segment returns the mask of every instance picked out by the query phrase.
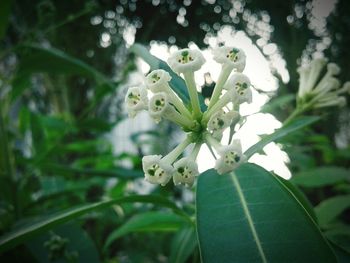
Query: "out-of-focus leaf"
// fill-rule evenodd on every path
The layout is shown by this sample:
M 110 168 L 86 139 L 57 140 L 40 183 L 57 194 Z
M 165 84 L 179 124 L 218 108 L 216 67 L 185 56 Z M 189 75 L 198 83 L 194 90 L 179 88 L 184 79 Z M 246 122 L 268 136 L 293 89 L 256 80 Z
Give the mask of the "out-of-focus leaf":
M 35 223 L 14 229 L 10 232 L 0 237 L 0 252 L 3 252 L 12 248 L 39 234 L 49 230 L 57 226 L 74 219 L 80 216 L 93 211 L 104 208 L 109 207 L 114 204 L 135 203 L 151 203 L 157 205 L 163 206 L 171 209 L 177 214 L 181 215 L 185 218 L 188 218 L 186 214 L 173 203 L 167 199 L 161 196 L 151 195 L 135 195 L 94 203 L 85 205 L 60 212 L 50 216 L 45 217 Z
M 40 115 L 33 113 L 31 113 L 30 117 L 31 131 L 32 139 L 34 147 L 36 153 L 40 153 L 44 152 L 47 146 L 46 140 L 46 136 L 43 124 Z
M 196 228 L 187 226 L 187 227 L 182 228 L 174 237 L 172 241 L 170 259 L 169 257 L 169 262 L 172 263 L 182 263 L 186 262 L 186 261 L 194 251 L 198 244 L 197 238 L 196 235 L 195 229 Z
M 293 94 L 287 94 L 273 99 L 267 103 L 261 108 L 260 112 L 266 113 L 270 113 L 281 108 L 282 108 L 287 105 L 295 99 L 295 95 Z
M 91 238 L 87 234 L 82 228 L 75 224 L 66 224 L 57 227 L 53 229 L 48 233 L 43 234 L 34 238 L 26 243 L 26 245 L 38 261 L 44 263 L 52 261 L 55 262 L 59 261 L 62 262 L 89 262 L 93 263 L 96 262 L 100 262 L 98 253 L 95 245 Z M 52 241 L 56 238 L 61 238 L 61 241 L 65 242 L 63 247 L 64 249 L 62 255 L 55 255 L 58 257 L 54 260 L 50 260 L 50 250 L 48 246 L 44 245 L 49 243 L 48 242 Z
M 296 119 L 287 125 L 277 130 L 273 133 L 266 136 L 261 140 L 246 150 L 244 154 L 249 158 L 255 153 L 261 151 L 264 147 L 265 146 L 271 142 L 275 141 L 284 137 L 295 131 L 296 131 L 313 123 L 319 120 L 321 118 L 317 117 L 302 117 L 297 119 Z
M 332 244 L 332 248 L 337 258 L 337 262 L 340 263 L 346 263 L 350 262 L 350 253 L 346 250 L 335 243 L 331 240 Z
M 3 38 L 6 32 L 9 20 L 9 17 L 11 9 L 12 0 L 1 0 L 0 3 L 0 40 Z
M 153 212 L 147 212 L 135 215 L 119 228 L 115 230 L 109 235 L 105 244 L 105 248 L 109 247 L 114 241 L 123 236 L 132 232 L 173 232 L 178 230 L 182 226 L 188 222 L 184 218 L 172 213 L 170 213 L 151 211 Z
M 129 179 L 141 178 L 145 174 L 140 170 L 135 170 L 119 167 L 111 169 L 97 169 L 79 168 L 51 163 L 44 163 L 40 166 L 44 171 L 67 176 L 70 175 L 77 175 L 75 174 L 84 175 L 97 176 L 112 177 L 116 177 L 125 179 Z
M 336 262 L 334 254 L 315 223 L 302 205 L 295 198 L 293 194 L 270 173 L 258 166 L 251 164 L 245 164 L 228 174 L 220 175 L 213 169 L 201 174 L 198 179 L 196 200 L 198 237 L 202 261 L 207 262 Z
M 292 177 L 291 181 L 296 184 L 305 187 L 324 187 L 322 186 L 332 185 L 343 182 L 350 182 L 350 171 L 346 169 L 339 167 L 329 167 L 319 167 L 309 171 L 304 171 L 299 173 Z
M 158 69 L 162 69 L 166 71 L 170 74 L 172 78 L 170 82 L 171 87 L 179 96 L 184 102 L 184 103 L 188 104 L 190 100 L 186 85 L 184 80 L 180 77 L 169 67 L 167 63 L 150 54 L 146 47 L 140 44 L 135 44 L 128 49 L 134 53 L 138 56 L 142 58 L 145 62 L 149 64 L 152 70 Z M 200 94 L 198 94 L 201 107 L 202 111 L 206 110 L 206 105 L 205 105 L 203 96 Z
M 60 50 L 50 47 L 51 48 L 46 48 L 36 45 L 25 45 L 20 49 L 20 64 L 19 69 L 13 82 L 14 87 L 11 92 L 11 97 L 12 101 L 18 97 L 28 85 L 28 80 L 31 74 L 36 73 L 57 73 L 71 75 L 80 75 L 94 78 L 97 83 L 106 84 L 112 89 L 113 85 L 107 77 L 89 65 L 84 62 L 65 53 Z
M 315 207 L 316 216 L 317 216 L 319 224 L 321 227 L 325 227 L 326 225 L 330 223 L 347 209 L 350 207 L 350 195 L 344 195 L 342 196 L 337 196 L 327 199 L 323 201 Z

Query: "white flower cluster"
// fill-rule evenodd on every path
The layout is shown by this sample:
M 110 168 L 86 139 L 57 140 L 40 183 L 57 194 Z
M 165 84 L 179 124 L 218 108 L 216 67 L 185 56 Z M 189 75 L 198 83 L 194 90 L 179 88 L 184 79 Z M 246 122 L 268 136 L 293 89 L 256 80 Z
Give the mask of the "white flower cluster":
M 183 49 L 173 53 L 168 60 L 168 64 L 174 72 L 184 77 L 190 99 L 190 105 L 185 105 L 170 86 L 171 77 L 169 73 L 163 70 L 154 70 L 146 76 L 146 87 L 135 87 L 128 90 L 125 99 L 126 106 L 130 117 L 134 117 L 139 111 L 147 110 L 156 123 L 160 122 L 163 118 L 171 121 L 181 126 L 184 131 L 188 133 L 186 139 L 165 156 L 157 155 L 144 156 L 142 162 L 146 180 L 150 183 L 164 185 L 172 178 L 175 185 L 182 184 L 189 187 L 193 185 L 195 178 L 199 174 L 196 159 L 203 143 L 207 144 L 216 150 L 220 157 L 216 160 L 215 169 L 221 174 L 230 172 L 241 164 L 246 159 L 242 152 L 240 141 L 235 139 L 228 145 L 222 145 L 221 140 L 224 130 L 237 124 L 240 119 L 239 110 L 240 103 L 251 103 L 252 99 L 251 83 L 248 77 L 240 72 L 244 70 L 246 57 L 241 49 L 230 47 L 219 47 L 213 51 L 214 60 L 222 65 L 222 69 L 213 91 L 209 104 L 205 112 L 201 111 L 196 84 L 194 80 L 194 72 L 200 69 L 206 61 L 199 50 Z M 194 146 L 189 156 L 178 159 L 190 144 Z M 151 95 L 147 96 L 149 90 Z
M 326 59 L 314 59 L 307 67 L 301 67 L 297 69 L 300 76 L 299 82 L 298 99 L 298 103 L 300 107 L 317 108 L 335 106 L 346 106 L 346 97 L 341 95 L 345 93 L 350 93 L 350 82 L 344 83 L 342 87 L 340 81 L 335 76 L 340 73 L 340 67 L 333 63 L 327 63 Z M 326 72 L 323 76 L 321 74 L 325 67 L 326 65 Z

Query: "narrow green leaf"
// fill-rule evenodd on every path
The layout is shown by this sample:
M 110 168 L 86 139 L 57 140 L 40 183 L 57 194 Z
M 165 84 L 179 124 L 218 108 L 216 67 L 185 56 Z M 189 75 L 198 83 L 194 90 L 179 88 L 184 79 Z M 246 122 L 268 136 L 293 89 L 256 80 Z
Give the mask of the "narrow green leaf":
M 43 244 L 55 238 L 59 237 L 63 240 L 67 242 L 64 247 L 65 256 L 59 259 L 55 260 L 51 260 L 51 262 L 83 262 L 96 263 L 100 262 L 98 252 L 94 243 L 90 236 L 77 224 L 67 224 L 56 227 L 49 233 L 45 233 L 36 237 L 29 241 L 25 244 L 36 258 L 38 262 L 47 263 L 49 260 L 50 249 Z M 70 258 L 76 260 L 68 260 Z M 71 256 L 75 255 L 75 257 Z
M 195 230 L 191 225 L 191 227 L 187 226 L 179 231 L 175 236 L 172 242 L 170 258 L 169 257 L 169 262 L 172 263 L 185 263 L 186 261 L 194 251 L 198 244 L 196 243 L 198 243 Z
M 347 209 L 350 207 L 350 195 L 345 195 L 343 196 L 338 196 L 327 199 L 319 204 L 315 207 L 315 210 L 320 226 L 323 227 L 330 223 L 342 213 Z
M 135 170 L 118 167 L 111 169 L 96 169 L 80 168 L 66 165 L 62 165 L 51 163 L 43 163 L 40 167 L 45 171 L 50 172 L 54 172 L 58 174 L 66 176 L 75 175 L 88 175 L 95 176 L 112 177 L 116 177 L 124 179 L 131 179 L 140 178 L 144 176 L 142 170 Z
M 292 193 L 271 174 L 260 167 L 252 164 L 243 164 L 233 173 L 220 175 L 214 170 L 209 170 L 199 176 L 196 199 L 197 215 L 197 229 L 202 261 L 207 262 L 336 262 L 334 254 L 315 223 L 307 212 L 295 198 Z
M 187 215 L 173 203 L 167 199 L 160 196 L 154 195 L 149 195 L 145 196 L 141 195 L 135 195 L 94 203 L 85 205 L 67 210 L 47 217 L 43 219 L 39 220 L 35 223 L 31 225 L 16 229 L 11 232 L 4 235 L 0 238 L 0 252 L 3 252 L 16 246 L 17 245 L 22 243 L 32 237 L 51 229 L 56 226 L 64 223 L 74 219 L 89 212 L 99 209 L 105 208 L 115 204 L 132 203 L 150 203 L 167 207 L 173 210 L 173 211 L 187 219 Z
M 12 0 L 1 0 L 0 3 L 0 40 L 3 38 L 6 32 L 8 25 L 9 21 L 9 17 L 11 9 Z
M 108 237 L 105 245 L 105 249 L 111 245 L 115 241 L 119 238 L 123 236 L 132 232 L 171 232 L 176 231 L 183 225 L 188 222 L 182 217 L 175 214 L 163 212 L 152 211 L 150 212 L 146 212 L 141 214 L 137 214 L 120 227 L 112 232 Z
M 46 48 L 36 45 L 23 45 L 20 50 L 19 56 L 20 60 L 19 67 L 16 77 L 13 81 L 14 88 L 11 91 L 11 99 L 12 101 L 22 94 L 24 89 L 29 86 L 28 83 L 29 77 L 34 73 L 57 73 L 71 75 L 80 75 L 94 78 L 97 83 L 102 83 L 107 84 L 111 89 L 113 85 L 109 79 L 90 65 L 59 50 L 51 47 L 50 48 Z
M 313 117 L 302 117 L 297 119 L 293 121 L 289 124 L 277 130 L 273 133 L 266 136 L 261 140 L 257 143 L 246 150 L 244 154 L 249 158 L 255 153 L 261 151 L 264 147 L 265 146 L 271 142 L 275 141 L 284 137 L 295 131 L 296 131 L 313 123 L 319 120 L 320 118 L 321 117 L 317 117 L 311 116 Z
M 283 107 L 287 105 L 295 99 L 295 95 L 293 94 L 289 94 L 281 96 L 280 96 L 270 101 L 261 108 L 260 112 L 269 113 L 273 112 L 274 110 L 278 110 Z
M 339 167 L 334 167 L 328 166 L 330 167 L 324 167 L 314 168 L 313 170 L 301 172 L 292 177 L 291 181 L 296 184 L 305 187 L 321 187 L 325 186 L 332 185 L 343 182 L 350 182 L 350 171 L 346 169 Z

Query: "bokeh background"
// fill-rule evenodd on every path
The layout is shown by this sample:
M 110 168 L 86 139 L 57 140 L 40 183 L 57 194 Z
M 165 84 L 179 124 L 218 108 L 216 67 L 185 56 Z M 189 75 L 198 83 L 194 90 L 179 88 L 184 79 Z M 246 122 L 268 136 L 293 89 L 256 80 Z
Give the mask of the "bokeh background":
M 241 114 L 246 116 L 246 124 L 234 135 L 242 140 L 243 148 L 247 149 L 265 135 L 273 132 L 294 109 L 298 80 L 297 68 L 314 58 L 325 57 L 342 68 L 339 78 L 342 82 L 349 80 L 350 58 L 350 2 L 346 0 L 281 1 L 167 0 L 98 1 L 2 0 L 0 4 L 0 181 L 0 235 L 41 216 L 85 203 L 137 193 L 141 194 L 156 193 L 172 199 L 190 213 L 194 213 L 194 190 L 175 187 L 171 184 L 165 187 L 155 187 L 144 182 L 141 167 L 142 155 L 169 152 L 183 137 L 181 130 L 166 121 L 156 126 L 145 112 L 129 120 L 124 107 L 124 96 L 128 87 L 141 85 L 150 68 L 142 59 L 128 50 L 135 42 L 146 46 L 152 54 L 165 61 L 174 50 L 186 47 L 202 49 L 207 62 L 196 75 L 198 89 L 208 97 L 219 74 L 220 67 L 212 60 L 211 49 L 223 44 L 241 47 L 247 54 L 247 66 L 244 73 L 250 77 L 254 88 L 252 105 L 243 105 Z M 342 229 L 333 239 L 346 250 L 350 250 L 349 206 L 350 126 L 349 106 L 341 108 L 320 109 L 309 114 L 324 116 L 317 124 L 275 143 L 268 144 L 262 152 L 255 155 L 249 160 L 287 179 L 317 172 L 322 178 L 331 175 L 341 179 L 309 183 L 296 181 L 315 208 L 325 199 L 341 197 L 335 227 L 326 230 Z M 86 262 L 167 262 L 179 227 L 176 222 L 161 229 L 161 234 L 150 231 L 144 234 L 133 233 L 104 248 L 105 243 L 112 231 L 137 214 L 154 208 L 130 205 L 97 212 L 68 225 L 64 225 L 4 254 L 5 259 L 11 258 L 11 262 L 51 261 Z M 213 161 L 207 149 L 203 149 L 199 156 L 199 167 L 202 172 L 213 166 Z M 42 244 L 59 236 L 64 241 L 57 252 Z M 200 262 L 195 244 L 186 259 L 190 262 Z

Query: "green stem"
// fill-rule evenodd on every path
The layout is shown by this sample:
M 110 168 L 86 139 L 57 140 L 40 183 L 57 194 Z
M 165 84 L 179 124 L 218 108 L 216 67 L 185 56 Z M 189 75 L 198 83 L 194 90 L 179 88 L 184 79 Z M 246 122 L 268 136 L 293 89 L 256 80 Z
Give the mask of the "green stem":
M 214 106 L 219 99 L 222 90 L 224 85 L 226 82 L 231 72 L 232 72 L 233 66 L 224 64 L 222 67 L 222 69 L 217 82 L 214 88 L 214 90 L 209 102 L 208 109 L 209 110 Z
M 186 72 L 188 73 L 184 73 L 184 76 L 185 80 L 188 90 L 191 102 L 194 118 L 198 120 L 201 118 L 202 114 L 200 107 L 200 105 L 198 95 L 194 78 L 194 72 Z
M 186 129 L 192 129 L 195 124 L 192 120 L 187 117 L 182 115 L 177 111 L 172 107 L 174 106 L 168 105 L 171 107 L 170 112 L 164 115 L 165 118 L 181 126 Z
M 205 124 L 209 121 L 210 117 L 216 112 L 220 110 L 225 106 L 231 101 L 231 97 L 233 97 L 229 94 L 225 94 L 212 108 L 205 112 L 202 119 L 202 123 Z M 226 91 L 229 92 L 231 91 Z
M 162 161 L 169 162 L 169 163 L 173 163 L 183 152 L 187 147 L 188 145 L 192 143 L 191 139 L 188 137 L 186 137 L 186 139 L 176 147 L 169 153 L 166 156 L 162 158 Z
M 196 143 L 189 157 L 191 160 L 195 161 L 199 153 L 200 149 L 202 145 L 202 143 Z
M 192 118 L 191 114 L 188 109 L 184 106 L 183 102 L 178 98 L 173 90 L 169 87 L 168 88 L 168 93 L 170 98 L 170 102 L 175 106 L 180 113 L 190 119 Z

